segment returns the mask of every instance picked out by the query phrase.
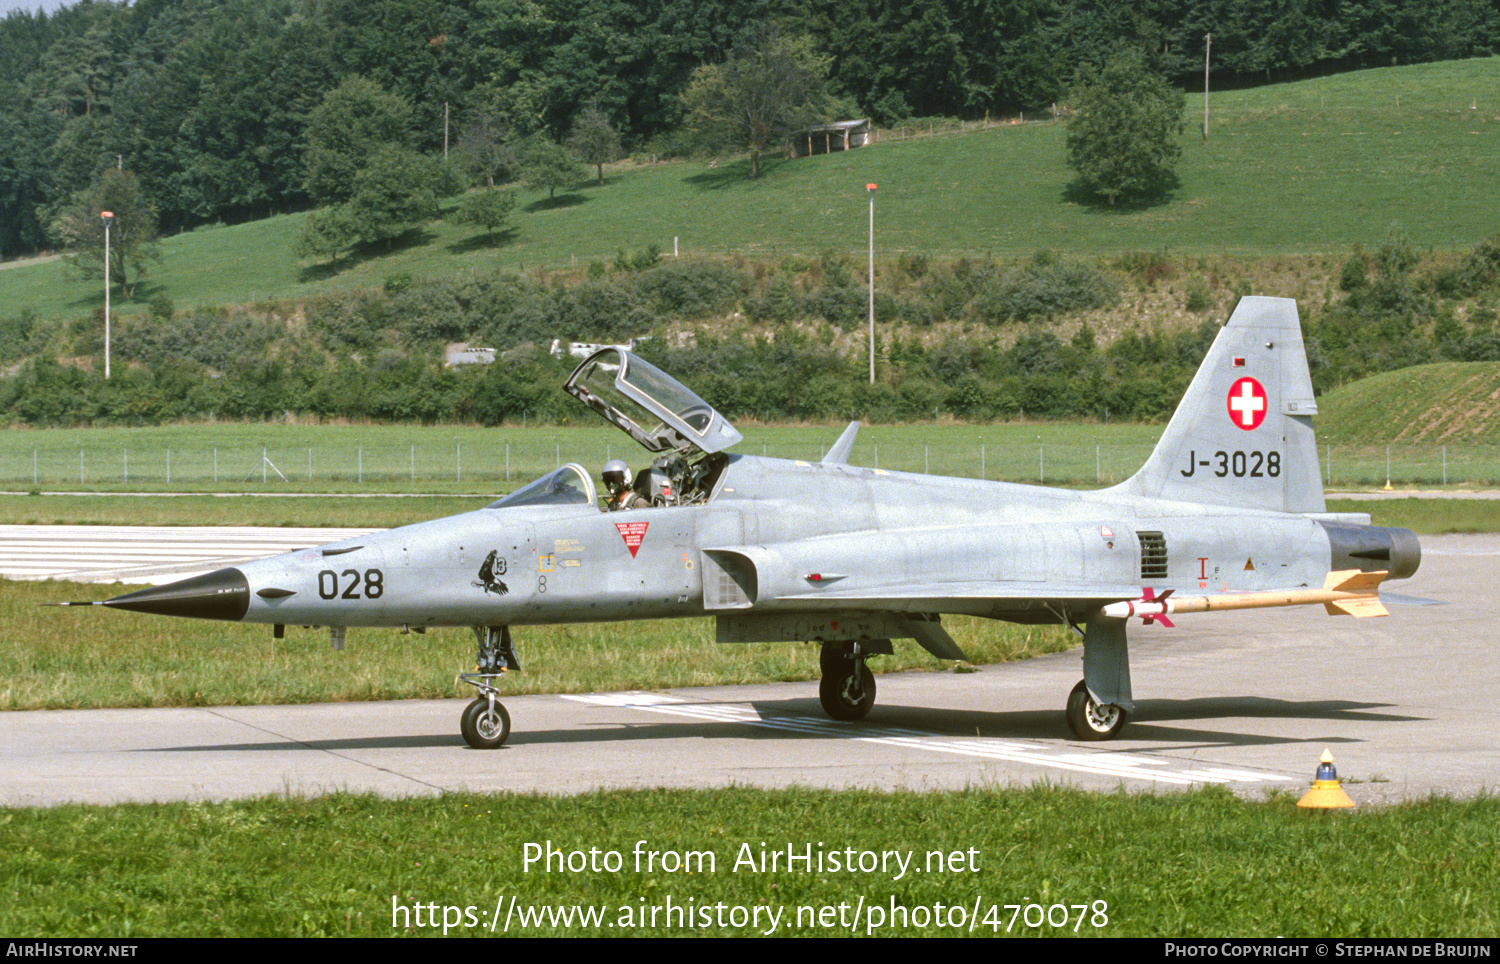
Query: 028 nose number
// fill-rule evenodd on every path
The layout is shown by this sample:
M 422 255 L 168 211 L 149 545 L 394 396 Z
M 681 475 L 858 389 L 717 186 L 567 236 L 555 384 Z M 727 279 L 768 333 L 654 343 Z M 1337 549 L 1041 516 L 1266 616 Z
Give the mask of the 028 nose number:
M 353 569 L 348 569 L 340 573 L 330 570 L 320 571 L 318 575 L 318 589 L 320 597 L 326 600 L 338 598 L 353 600 L 364 599 L 379 599 L 383 594 L 383 572 L 376 567 L 363 572 Z M 340 593 L 340 584 L 343 580 L 343 589 Z

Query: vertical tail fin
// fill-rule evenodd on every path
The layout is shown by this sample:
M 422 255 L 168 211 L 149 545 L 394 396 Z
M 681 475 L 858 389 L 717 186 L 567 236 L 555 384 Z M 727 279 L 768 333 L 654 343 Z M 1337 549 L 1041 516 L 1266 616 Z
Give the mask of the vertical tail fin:
M 1242 297 L 1225 327 L 1220 331 L 1146 465 L 1116 489 L 1129 494 L 1196 503 L 1297 512 L 1323 512 L 1325 505 L 1311 420 L 1316 410 L 1296 303 L 1288 298 Z

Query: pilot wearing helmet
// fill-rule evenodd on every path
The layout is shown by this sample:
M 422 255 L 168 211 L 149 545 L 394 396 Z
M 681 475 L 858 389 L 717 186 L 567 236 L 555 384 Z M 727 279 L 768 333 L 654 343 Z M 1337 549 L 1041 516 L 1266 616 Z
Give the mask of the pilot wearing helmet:
M 649 507 L 651 503 L 634 491 L 630 485 L 631 472 L 624 460 L 614 459 L 606 463 L 601 474 L 609 493 L 608 504 L 609 511 L 615 511 Z

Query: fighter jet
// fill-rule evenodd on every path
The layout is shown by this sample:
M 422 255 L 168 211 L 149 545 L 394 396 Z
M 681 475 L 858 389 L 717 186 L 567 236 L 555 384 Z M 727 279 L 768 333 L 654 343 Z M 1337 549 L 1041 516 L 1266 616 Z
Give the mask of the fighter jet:
M 1330 614 L 1385 615 L 1377 590 L 1385 578 L 1408 578 L 1419 568 L 1420 546 L 1410 530 L 1371 526 L 1369 516 L 1326 512 L 1311 418 L 1316 410 L 1296 306 L 1291 300 L 1247 296 L 1222 328 L 1150 458 L 1129 480 L 1098 491 L 1080 491 L 888 471 L 849 464 L 858 424 L 852 424 L 819 462 L 729 454 L 743 437 L 710 405 L 652 364 L 617 346 L 597 351 L 574 370 L 563 389 L 643 445 L 655 458 L 629 481 L 635 497 L 600 500 L 589 470 L 570 463 L 475 511 L 268 558 L 107 600 L 109 608 L 273 625 L 278 639 L 287 625 L 327 627 L 338 649 L 348 627 L 474 626 L 478 641 L 477 670 L 461 677 L 479 691 L 462 715 L 461 735 L 475 749 L 499 748 L 510 734 L 510 716 L 499 699 L 505 671 L 520 668 L 509 629 L 534 624 L 713 616 L 719 643 L 800 640 L 820 643 L 821 705 L 836 720 L 859 721 L 876 703 L 876 682 L 865 661 L 908 638 L 944 661 L 965 658 L 941 622 L 948 613 L 1070 627 L 1083 638 L 1083 677 L 1066 699 L 1065 718 L 1078 740 L 1114 739 L 1134 709 L 1127 645 L 1129 620 L 1171 627 L 1174 615 L 1208 610 L 1323 603 Z

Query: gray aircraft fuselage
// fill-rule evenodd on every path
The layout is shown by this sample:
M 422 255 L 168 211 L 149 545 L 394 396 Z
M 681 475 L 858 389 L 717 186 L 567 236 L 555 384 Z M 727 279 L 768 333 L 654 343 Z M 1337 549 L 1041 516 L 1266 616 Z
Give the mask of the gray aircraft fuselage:
M 1320 584 L 1333 562 L 1326 530 L 1308 517 L 1114 496 L 1111 491 L 1085 492 L 746 456 L 730 456 L 718 491 L 708 504 L 606 512 L 592 505 L 484 509 L 240 565 L 246 584 L 242 621 L 294 625 L 401 626 L 523 625 L 705 615 L 742 608 L 771 613 L 823 608 L 808 593 L 877 595 L 915 584 L 1032 583 L 1034 598 L 947 600 L 936 608 L 970 615 L 1056 622 L 1048 604 L 1082 614 L 1142 585 L 1140 531 L 1159 532 L 1169 551 L 1166 570 L 1151 582 L 1233 592 Z M 724 578 L 713 548 L 755 553 L 755 595 L 728 605 L 712 590 L 705 605 L 704 578 Z M 1049 596 L 1049 585 L 1098 585 L 1094 597 Z M 893 598 L 890 611 L 924 611 L 924 600 Z M 477 573 L 494 552 L 493 581 L 487 587 Z M 289 594 L 257 595 L 269 587 Z
M 476 748 L 503 744 L 510 720 L 494 697 L 502 666 L 516 667 L 508 627 L 518 625 L 712 615 L 722 643 L 799 639 L 822 643 L 822 705 L 838 719 L 859 719 L 873 705 L 875 684 L 863 661 L 907 637 L 945 660 L 964 656 L 940 624 L 944 613 L 1070 625 L 1085 636 L 1084 677 L 1068 700 L 1068 721 L 1080 739 L 1112 739 L 1133 707 L 1125 626 L 1133 616 L 1171 626 L 1171 612 L 1323 603 L 1331 614 L 1384 615 L 1375 593 L 1381 579 L 1410 577 L 1420 563 L 1420 545 L 1408 530 L 1371 526 L 1367 515 L 1326 512 L 1311 421 L 1317 410 L 1294 302 L 1246 297 L 1220 332 L 1145 466 L 1120 485 L 1089 492 L 885 471 L 848 465 L 858 425 L 850 427 L 818 463 L 729 455 L 742 436 L 702 399 L 647 362 L 619 349 L 603 349 L 581 364 L 563 388 L 658 457 L 629 483 L 611 469 L 606 504 L 655 506 L 606 512 L 586 469 L 567 464 L 481 510 L 268 558 L 109 600 L 111 607 L 214 619 L 329 627 L 337 646 L 346 627 L 475 626 L 480 638 L 479 673 L 466 678 L 484 694 L 464 713 L 464 734 Z

